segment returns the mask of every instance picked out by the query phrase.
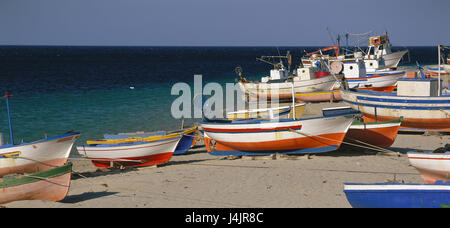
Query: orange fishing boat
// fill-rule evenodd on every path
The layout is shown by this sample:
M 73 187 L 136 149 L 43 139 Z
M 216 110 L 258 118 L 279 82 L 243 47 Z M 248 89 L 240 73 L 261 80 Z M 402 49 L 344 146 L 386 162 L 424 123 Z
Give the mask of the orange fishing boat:
M 361 145 L 367 144 L 378 147 L 383 148 L 388 148 L 394 143 L 398 133 L 401 124 L 402 118 L 395 120 L 388 121 L 382 122 L 371 122 L 365 117 L 363 121 L 355 120 L 350 127 L 343 141 Z

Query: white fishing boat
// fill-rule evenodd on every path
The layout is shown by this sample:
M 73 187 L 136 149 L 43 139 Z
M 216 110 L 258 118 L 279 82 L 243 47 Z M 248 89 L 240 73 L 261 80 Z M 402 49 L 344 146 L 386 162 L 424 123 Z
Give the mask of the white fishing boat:
M 433 153 L 430 151 L 426 152 L 408 152 L 407 154 L 410 164 L 419 171 L 422 177 L 426 183 L 434 183 L 439 180 L 446 181 L 450 181 L 450 152 L 440 153 Z
M 389 41 L 387 33 L 385 35 L 379 36 L 373 36 L 369 37 L 369 44 L 367 50 L 354 52 L 353 54 L 339 54 L 339 46 L 333 46 L 321 49 L 320 50 L 308 53 L 301 59 L 302 63 L 305 67 L 310 67 L 315 65 L 318 60 L 325 59 L 329 62 L 329 65 L 336 61 L 344 63 L 349 62 L 354 62 L 359 59 L 363 60 L 366 64 L 366 68 L 370 71 L 380 70 L 381 69 L 396 68 L 403 57 L 409 50 L 395 51 L 397 52 L 392 51 L 391 45 Z M 329 50 L 333 50 L 335 51 L 334 55 L 325 55 L 321 52 L 331 51 Z M 369 60 L 377 60 L 381 65 L 376 65 Z M 348 45 L 348 35 L 347 38 L 347 47 Z M 348 50 L 348 46 L 346 49 Z
M 377 91 L 386 92 L 392 92 L 396 88 L 397 80 L 405 76 L 407 71 L 401 70 L 380 69 L 369 71 L 368 73 L 365 63 L 358 60 L 354 62 L 348 62 L 343 64 L 343 71 L 344 77 L 349 89 L 360 89 Z M 369 61 L 375 63 L 380 62 L 377 60 L 375 61 Z M 340 87 L 335 87 L 336 90 Z
M 259 120 L 261 119 L 233 120 L 206 120 L 200 125 L 204 131 L 205 144 L 208 152 L 213 155 L 221 156 L 230 155 L 267 155 L 275 153 L 295 154 L 310 153 L 319 153 L 332 151 L 338 149 L 345 137 L 346 133 L 353 121 L 354 115 L 358 113 L 345 108 L 343 112 L 336 111 L 336 113 L 324 114 L 324 116 L 319 117 L 299 119 Z
M 75 141 L 81 134 L 77 132 L 69 132 L 53 137 L 46 138 L 33 142 L 16 144 L 14 141 L 13 130 L 11 124 L 11 119 L 9 113 L 9 107 L 8 100 L 11 95 L 7 94 L 3 97 L 6 99 L 10 132 L 10 143 L 0 146 L 0 177 L 8 174 L 17 173 L 23 174 L 24 173 L 33 173 L 48 170 L 66 164 L 72 147 Z
M 178 144 L 183 135 L 179 134 L 163 135 L 155 135 L 143 138 L 141 137 L 129 137 L 122 139 L 104 139 L 87 141 L 86 145 L 77 146 L 78 153 L 83 157 L 91 160 L 94 165 L 98 167 L 108 168 L 117 165 L 125 167 L 137 167 L 163 164 L 168 162 L 175 151 Z
M 262 77 L 261 82 L 254 82 L 248 81 L 244 78 L 240 77 L 239 84 L 240 88 L 244 93 L 247 99 L 245 100 L 269 100 L 278 99 L 280 100 L 292 98 L 292 91 L 299 92 L 307 92 L 331 90 L 337 84 L 337 78 L 325 71 L 323 71 L 318 68 L 298 68 L 295 75 L 289 75 L 289 70 L 284 65 L 282 61 L 278 63 L 270 63 L 264 59 L 269 57 L 274 58 L 286 58 L 290 59 L 290 54 L 288 57 L 282 56 L 264 56 L 258 59 L 271 64 L 275 67 L 270 72 L 270 76 Z
M 72 147 L 77 138 L 80 136 L 80 133 L 74 132 L 68 133 L 28 143 L 23 143 L 16 145 L 4 145 L 0 147 L 0 177 L 12 173 L 30 173 L 47 170 L 56 167 L 64 165 L 67 161 Z

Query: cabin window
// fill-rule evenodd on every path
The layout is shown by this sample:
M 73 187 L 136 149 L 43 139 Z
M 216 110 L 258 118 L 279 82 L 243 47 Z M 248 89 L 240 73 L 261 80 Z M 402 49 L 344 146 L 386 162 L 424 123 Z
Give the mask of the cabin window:
M 373 66 L 373 63 L 370 63 L 370 66 Z
M 353 66 L 350 66 L 349 69 L 352 70 L 353 68 Z

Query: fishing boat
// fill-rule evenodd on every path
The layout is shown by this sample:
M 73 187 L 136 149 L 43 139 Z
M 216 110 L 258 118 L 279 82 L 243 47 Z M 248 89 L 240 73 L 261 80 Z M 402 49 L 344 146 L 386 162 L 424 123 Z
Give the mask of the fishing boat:
M 391 92 L 395 89 L 398 80 L 406 75 L 406 71 L 402 70 L 389 70 L 391 69 L 378 70 L 370 72 L 367 71 L 365 65 L 362 61 L 352 62 L 344 63 L 343 66 L 344 79 L 348 85 L 348 89 L 357 89 L 378 91 L 385 92 Z M 340 87 L 335 87 L 336 90 Z
M 307 68 L 301 67 L 296 70 L 296 74 L 289 75 L 289 70 L 284 66 L 282 61 L 275 64 L 267 61 L 264 59 L 269 57 L 274 58 L 276 57 L 283 58 L 283 56 L 264 56 L 258 59 L 271 64 L 275 66 L 270 72 L 270 76 L 262 77 L 261 82 L 252 82 L 240 76 L 239 83 L 240 88 L 245 95 L 246 100 L 271 100 L 276 99 L 280 100 L 287 99 L 292 99 L 292 91 L 297 92 L 303 92 L 324 91 L 331 90 L 337 82 L 338 78 L 326 71 L 324 71 L 319 68 Z M 284 58 L 290 58 L 290 55 Z
M 39 171 L 43 171 L 58 166 L 62 166 L 67 162 L 70 152 L 75 141 L 80 135 L 80 133 L 71 131 L 54 137 L 45 138 L 40 140 L 28 143 L 23 143 L 18 144 L 14 143 L 13 129 L 12 128 L 8 100 L 11 95 L 6 94 L 4 98 L 6 98 L 6 103 L 7 107 L 10 132 L 11 143 L 0 146 L 0 177 L 12 173 L 33 173 Z
M 344 142 L 349 142 L 353 144 L 368 145 L 377 147 L 382 148 L 388 148 L 394 143 L 398 133 L 402 120 L 402 118 L 398 118 L 400 119 L 390 121 L 380 122 L 371 122 L 362 120 L 355 120 L 350 127 L 344 139 Z
M 439 181 L 434 184 L 413 184 L 391 183 L 378 183 L 372 184 L 350 183 L 345 183 L 344 192 L 350 205 L 355 208 L 433 208 L 450 207 L 450 182 L 443 182 Z
M 330 69 L 331 73 L 336 74 L 342 74 L 343 78 L 337 82 L 332 90 L 308 92 L 297 92 L 295 95 L 296 99 L 307 102 L 334 101 L 338 101 L 342 100 L 342 96 L 339 90 L 342 86 L 342 80 L 349 89 L 359 89 L 386 92 L 391 92 L 396 88 L 397 80 L 406 75 L 406 71 L 402 70 L 396 70 L 386 69 L 379 66 L 385 66 L 378 60 L 369 60 L 361 61 L 361 59 L 357 59 L 353 62 L 337 62 L 339 61 L 332 62 Z M 367 68 L 368 62 L 373 67 Z
M 222 156 L 233 155 L 239 156 L 244 155 L 267 155 L 276 153 L 291 154 L 316 153 L 327 152 L 335 150 L 339 148 L 345 135 L 353 120 L 354 115 L 359 113 L 347 108 L 345 112 L 318 117 L 299 119 L 257 120 L 259 119 L 235 120 L 206 120 L 200 125 L 204 131 L 205 145 L 208 152 L 212 155 Z
M 441 129 L 450 128 L 450 94 L 443 94 L 440 80 L 431 78 L 422 77 L 420 78 L 402 78 L 398 80 L 397 93 L 392 93 L 362 90 L 340 90 L 344 101 L 349 104 L 353 109 L 361 111 L 366 118 L 377 121 L 388 121 L 397 119 L 403 116 L 402 127 L 426 129 Z
M 67 163 L 67 164 L 54 168 L 45 170 L 45 171 L 36 172 L 29 174 L 10 176 L 4 177 L 0 179 L 0 204 L 4 204 L 15 201 L 26 200 L 37 200 L 60 201 L 64 199 L 68 193 L 70 185 L 72 167 L 72 163 Z
M 403 57 L 409 50 L 404 50 L 393 52 L 390 43 L 387 33 L 385 35 L 377 36 L 373 36 L 369 37 L 369 44 L 367 50 L 354 52 L 353 54 L 347 54 L 348 46 L 348 33 L 346 37 L 347 39 L 346 51 L 345 54 L 340 54 L 339 51 L 340 50 L 339 46 L 332 46 L 328 47 L 312 52 L 308 53 L 303 57 L 301 59 L 302 64 L 306 67 L 310 67 L 314 65 L 318 60 L 323 59 L 327 59 L 329 66 L 334 62 L 340 62 L 345 63 L 354 62 L 360 59 L 364 60 L 367 69 L 372 70 L 383 68 L 387 69 L 391 68 L 396 68 Z M 334 55 L 324 54 L 321 52 L 326 52 L 334 49 Z M 383 65 L 375 65 L 369 60 L 376 60 Z
M 419 171 L 422 177 L 426 183 L 434 183 L 439 180 L 446 181 L 450 181 L 450 152 L 440 153 L 433 153 L 430 151 L 426 152 L 408 152 L 407 154 L 410 164 Z
M 23 143 L 16 145 L 4 145 L 0 147 L 0 177 L 12 173 L 28 173 L 47 170 L 56 166 L 60 166 L 66 163 L 73 145 L 76 140 L 81 134 L 77 132 L 70 132 L 58 136 L 47 138 L 38 141 L 27 143 Z
M 77 146 L 77 150 L 80 155 L 86 159 L 90 159 L 95 166 L 103 168 L 108 168 L 113 167 L 116 165 L 124 167 L 138 167 L 163 164 L 168 162 L 172 156 L 182 136 L 181 134 L 172 134 L 170 135 L 157 135 L 143 138 L 141 137 L 128 137 L 124 139 L 104 139 L 89 141 L 88 140 L 86 145 Z
M 288 105 L 280 104 L 281 106 L 277 107 L 273 107 L 254 109 L 250 109 L 240 110 L 232 112 L 227 112 L 226 116 L 228 120 L 239 119 L 249 119 L 253 118 L 258 119 L 273 119 L 277 118 L 281 119 L 292 118 L 294 114 L 297 119 L 301 117 L 304 111 L 306 103 L 298 103 L 294 105 L 295 109 L 296 110 L 292 109 L 292 105 Z
M 193 126 L 195 127 L 186 128 L 178 130 L 170 131 L 143 132 L 128 133 L 110 134 L 105 134 L 103 139 L 125 139 L 129 138 L 138 137 L 144 138 L 158 135 L 162 136 L 174 134 L 181 134 L 182 137 L 175 150 L 174 155 L 184 154 L 191 148 L 196 145 L 197 137 L 197 130 L 198 130 L 197 126 Z
M 426 68 L 429 74 L 433 76 L 437 76 L 437 75 L 441 74 L 441 76 L 443 76 L 450 75 L 450 71 L 445 68 L 445 66 L 437 67 L 439 66 L 427 66 Z

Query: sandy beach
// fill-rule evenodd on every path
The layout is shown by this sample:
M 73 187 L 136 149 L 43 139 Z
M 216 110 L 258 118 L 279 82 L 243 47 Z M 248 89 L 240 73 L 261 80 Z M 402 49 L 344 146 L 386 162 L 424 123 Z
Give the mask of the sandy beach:
M 399 154 L 378 154 L 372 151 L 357 150 L 346 147 L 334 152 L 312 155 L 286 156 L 266 156 L 255 159 L 248 157 L 234 159 L 212 156 L 206 153 L 201 137 L 196 146 L 184 155 L 173 156 L 169 163 L 160 166 L 120 170 L 99 170 L 86 160 L 72 159 L 74 172 L 69 193 L 62 202 L 36 201 L 19 201 L 2 205 L 7 208 L 35 207 L 54 208 L 120 208 L 231 208 L 346 208 L 350 207 L 343 191 L 345 181 L 365 183 L 384 182 L 424 183 L 418 172 L 410 165 L 405 153 L 412 150 L 433 150 L 450 142 L 450 135 L 428 134 L 399 134 L 395 143 L 388 149 Z M 323 107 L 345 106 L 344 103 L 326 103 L 308 104 L 305 115 L 317 115 Z

